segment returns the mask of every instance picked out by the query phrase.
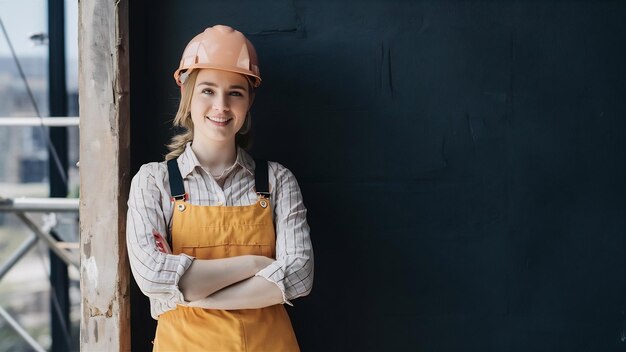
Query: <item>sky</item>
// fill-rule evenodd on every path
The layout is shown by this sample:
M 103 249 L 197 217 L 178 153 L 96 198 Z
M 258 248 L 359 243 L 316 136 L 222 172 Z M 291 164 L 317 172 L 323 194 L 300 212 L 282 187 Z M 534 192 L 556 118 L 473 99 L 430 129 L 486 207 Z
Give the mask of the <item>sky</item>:
M 47 0 L 0 0 L 0 18 L 3 22 L 10 37 L 18 56 L 30 56 L 47 57 L 47 46 L 43 45 L 35 46 L 29 38 L 33 33 L 47 33 Z M 65 0 L 66 42 L 66 56 L 68 61 L 77 60 L 78 53 L 77 42 L 77 27 L 78 11 L 77 4 L 78 0 Z M 0 56 L 10 56 L 10 50 L 4 35 L 0 31 Z

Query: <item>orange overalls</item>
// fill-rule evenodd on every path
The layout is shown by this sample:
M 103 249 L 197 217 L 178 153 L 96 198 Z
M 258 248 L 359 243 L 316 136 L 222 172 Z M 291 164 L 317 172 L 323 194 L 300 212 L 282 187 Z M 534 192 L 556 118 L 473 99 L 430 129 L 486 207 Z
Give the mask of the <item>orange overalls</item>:
M 172 254 L 186 253 L 199 259 L 215 259 L 243 255 L 262 255 L 275 258 L 275 233 L 271 205 L 267 190 L 267 161 L 256 161 L 255 186 L 259 198 L 254 204 L 246 206 L 199 206 L 188 203 L 177 162 L 175 158 L 168 162 L 170 182 L 175 201 L 172 219 Z M 263 308 L 253 309 L 219 310 L 177 305 L 176 309 L 165 312 L 159 316 L 154 343 L 153 351 L 268 351 L 272 352 L 300 350 L 288 315 L 283 304 L 277 304 Z

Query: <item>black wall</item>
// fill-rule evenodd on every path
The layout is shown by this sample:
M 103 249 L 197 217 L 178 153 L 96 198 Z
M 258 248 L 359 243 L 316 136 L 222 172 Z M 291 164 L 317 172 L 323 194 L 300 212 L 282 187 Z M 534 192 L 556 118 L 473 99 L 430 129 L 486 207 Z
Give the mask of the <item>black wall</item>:
M 258 48 L 263 81 L 253 107 L 255 142 L 253 154 L 279 161 L 291 169 L 298 178 L 308 210 L 315 255 L 315 281 L 312 295 L 297 300 L 288 309 L 303 351 L 371 351 L 394 350 L 443 351 L 620 351 L 626 348 L 625 232 L 626 2 L 587 1 L 483 1 L 479 2 L 339 1 L 131 1 L 131 84 L 133 173 L 145 162 L 162 159 L 179 93 L 172 77 L 187 41 L 208 26 L 222 22 L 243 31 Z M 146 299 L 135 291 L 133 298 L 133 350 L 149 349 L 153 333 Z

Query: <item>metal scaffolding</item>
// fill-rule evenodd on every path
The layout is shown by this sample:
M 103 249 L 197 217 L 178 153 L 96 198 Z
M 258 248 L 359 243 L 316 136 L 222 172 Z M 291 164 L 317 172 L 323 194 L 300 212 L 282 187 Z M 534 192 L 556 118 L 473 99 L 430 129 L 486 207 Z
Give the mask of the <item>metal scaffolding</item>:
M 18 219 L 32 231 L 31 235 L 18 246 L 0 266 L 0 280 L 2 280 L 6 275 L 24 256 L 31 249 L 41 240 L 66 265 L 80 270 L 79 255 L 70 251 L 79 247 L 79 242 L 67 242 L 58 240 L 52 229 L 56 226 L 56 213 L 79 213 L 79 199 L 59 198 L 31 198 L 27 197 L 7 198 L 0 197 L 0 213 L 14 213 Z M 30 126 L 61 127 L 78 126 L 79 122 L 78 117 L 55 117 L 51 118 L 33 117 L 0 117 L 0 126 Z M 18 335 L 22 337 L 27 344 L 36 351 L 46 351 L 4 308 L 0 305 L 0 315 Z M 38 225 L 25 213 L 50 213 L 54 216 L 49 216 L 42 227 Z
M 57 240 L 51 232 L 56 224 L 55 220 L 49 221 L 45 221 L 42 227 L 33 222 L 26 212 L 46 213 L 69 212 L 78 213 L 79 207 L 79 199 L 47 198 L 4 198 L 0 197 L 0 212 L 7 213 L 14 213 L 33 233 L 24 241 L 20 245 L 5 262 L 0 265 L 0 280 L 18 263 L 21 258 L 40 240 L 47 245 L 49 249 L 55 253 L 66 265 L 74 267 L 79 270 L 79 255 L 72 253 L 67 249 L 74 248 L 78 248 L 78 243 Z M 4 308 L 0 306 L 0 314 L 19 335 L 36 351 L 46 351 L 36 341 Z M 47 219 L 55 219 L 53 216 Z
M 58 127 L 62 127 L 79 126 L 79 117 L 12 117 L 8 117 L 0 116 L 0 126 L 35 126 Z

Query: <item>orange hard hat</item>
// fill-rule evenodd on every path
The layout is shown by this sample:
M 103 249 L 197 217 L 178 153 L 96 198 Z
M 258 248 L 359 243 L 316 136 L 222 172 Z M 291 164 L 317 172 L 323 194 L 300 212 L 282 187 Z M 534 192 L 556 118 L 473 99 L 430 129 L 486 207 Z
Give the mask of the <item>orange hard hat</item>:
M 210 68 L 240 73 L 250 77 L 253 87 L 258 87 L 261 82 L 259 67 L 255 48 L 249 40 L 240 32 L 228 26 L 222 25 L 216 25 L 206 29 L 191 40 L 186 47 L 183 53 L 179 68 L 175 71 L 174 76 L 177 84 L 181 87 L 187 76 L 193 69 L 200 68 Z

